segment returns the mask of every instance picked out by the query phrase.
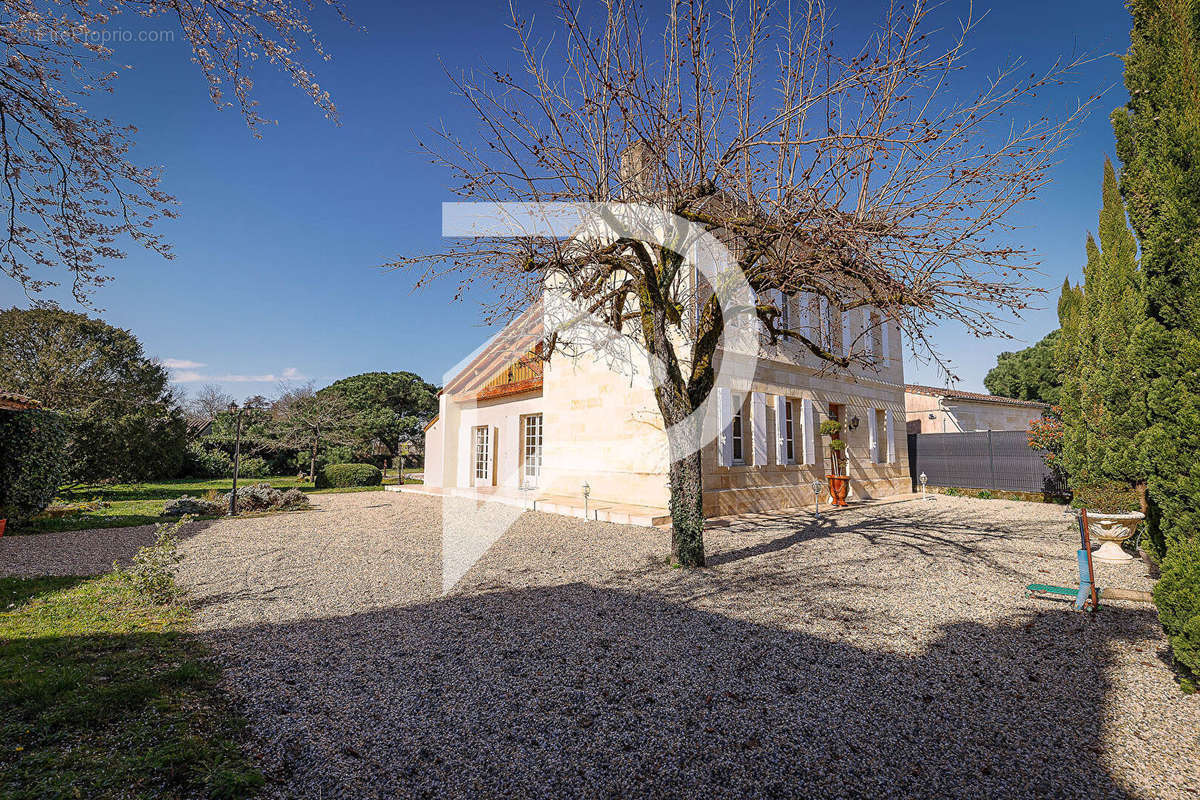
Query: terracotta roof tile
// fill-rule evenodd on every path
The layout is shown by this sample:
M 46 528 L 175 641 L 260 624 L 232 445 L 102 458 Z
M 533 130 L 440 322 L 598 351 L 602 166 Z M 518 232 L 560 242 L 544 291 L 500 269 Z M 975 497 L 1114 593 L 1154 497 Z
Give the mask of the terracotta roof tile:
M 927 386 L 923 385 L 906 384 L 905 388 L 906 392 L 953 399 L 966 400 L 1027 407 L 1048 408 L 1048 404 L 1036 401 L 1021 400 L 1016 398 Z
M 42 403 L 31 398 L 12 392 L 0 391 L 0 410 L 26 410 L 40 408 Z

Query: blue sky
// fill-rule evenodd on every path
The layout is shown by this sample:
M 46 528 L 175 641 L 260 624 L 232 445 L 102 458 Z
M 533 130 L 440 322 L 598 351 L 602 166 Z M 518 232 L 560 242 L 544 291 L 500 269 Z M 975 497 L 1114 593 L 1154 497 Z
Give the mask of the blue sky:
M 149 353 L 169 363 L 185 389 L 206 381 L 220 384 L 237 397 L 274 393 L 280 380 L 326 382 L 368 370 L 412 370 L 435 382 L 492 331 L 479 326 L 476 301 L 453 302 L 454 286 L 443 284 L 412 293 L 413 276 L 377 267 L 394 256 L 438 248 L 442 201 L 451 200 L 448 175 L 418 154 L 416 140 L 434 126 L 475 130 L 444 76 L 442 63 L 454 68 L 507 63 L 513 56 L 505 2 L 416 3 L 349 2 L 356 27 L 346 26 L 320 10 L 315 21 L 333 60 L 316 67 L 343 115 L 340 127 L 332 124 L 301 94 L 267 68 L 255 73 L 264 116 L 279 121 L 255 141 L 237 114 L 212 108 L 203 79 L 180 43 L 120 43 L 115 61 L 130 64 L 103 112 L 138 127 L 136 161 L 164 165 L 164 188 L 181 200 L 182 217 L 163 226 L 178 255 L 172 262 L 136 249 L 112 267 L 115 279 L 94 296 L 104 319 L 139 335 Z M 978 390 L 997 353 L 1030 344 L 1058 325 L 1052 308 L 1064 275 L 1079 280 L 1085 233 L 1096 226 L 1102 158 L 1114 150 L 1108 112 L 1125 101 L 1120 61 L 1110 55 L 1087 66 L 1074 82 L 1040 98 L 1053 115 L 1094 91 L 1109 89 L 1081 129 L 1040 199 L 1019 213 L 1020 237 L 1043 257 L 1041 285 L 1054 291 L 1009 329 L 1017 341 L 971 339 L 952 327 L 937 336 L 967 390 Z M 1126 50 L 1130 17 L 1117 1 L 1065 3 L 1012 0 L 994 3 L 975 38 L 969 81 L 983 81 L 986 71 L 1016 57 L 1028 60 L 1032 71 L 1080 50 L 1097 56 Z M 834 1 L 835 16 L 847 41 L 859 42 L 884 4 Z M 941 383 L 935 369 L 908 360 L 908 382 Z M 28 304 L 14 284 L 0 282 L 0 306 Z M 965 14 L 968 4 L 951 0 L 948 9 Z M 520 7 L 537 13 L 541 4 L 525 1 Z

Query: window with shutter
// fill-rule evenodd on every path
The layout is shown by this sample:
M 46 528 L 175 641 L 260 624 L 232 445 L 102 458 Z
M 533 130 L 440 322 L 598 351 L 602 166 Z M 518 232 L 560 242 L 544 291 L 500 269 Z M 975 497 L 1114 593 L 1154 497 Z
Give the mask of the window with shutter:
M 784 434 L 786 453 L 786 460 L 784 463 L 791 464 L 795 464 L 795 445 L 793 415 L 793 403 L 789 400 L 784 400 L 785 419 Z
M 743 427 L 743 398 L 738 395 L 732 395 L 732 418 L 730 435 L 732 450 L 732 464 L 740 465 L 745 463 L 744 454 Z

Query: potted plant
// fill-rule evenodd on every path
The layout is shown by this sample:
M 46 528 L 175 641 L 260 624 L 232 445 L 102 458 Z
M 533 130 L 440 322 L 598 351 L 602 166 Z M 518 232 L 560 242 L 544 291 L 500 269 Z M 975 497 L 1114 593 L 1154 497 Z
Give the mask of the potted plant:
M 1134 558 L 1122 548 L 1122 544 L 1133 536 L 1140 521 L 1144 519 L 1138 494 L 1132 486 L 1122 483 L 1106 482 L 1081 485 L 1073 489 L 1072 507 L 1087 510 L 1089 534 L 1091 538 L 1100 542 L 1100 546 L 1093 555 L 1094 560 L 1110 563 L 1128 563 Z
M 819 430 L 820 434 L 829 438 L 830 464 L 830 472 L 827 477 L 832 505 L 838 506 L 847 506 L 846 499 L 849 487 L 849 479 L 845 472 L 845 455 L 846 443 L 840 436 L 843 426 L 839 420 L 833 419 L 827 419 L 821 423 Z

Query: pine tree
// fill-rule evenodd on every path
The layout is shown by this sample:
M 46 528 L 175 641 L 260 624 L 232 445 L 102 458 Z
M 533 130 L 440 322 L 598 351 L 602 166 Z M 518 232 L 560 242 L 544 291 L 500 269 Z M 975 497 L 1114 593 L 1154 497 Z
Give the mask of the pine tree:
M 985 387 L 991 394 L 1058 405 L 1061 386 L 1061 380 L 1054 362 L 1060 331 L 1055 329 L 1033 345 L 1022 350 L 1013 352 L 1002 352 L 997 359 L 997 364 L 983 379 Z
M 1131 100 L 1112 114 L 1118 154 L 1124 165 L 1120 184 L 1141 249 L 1141 261 L 1148 316 L 1133 336 L 1143 385 L 1147 388 L 1148 428 L 1142 438 L 1143 457 L 1148 468 L 1149 522 L 1152 546 L 1163 558 L 1163 578 L 1154 592 L 1160 618 L 1172 641 L 1177 660 L 1200 673 L 1200 481 L 1200 97 L 1200 4 L 1193 0 L 1129 0 L 1133 21 L 1131 45 L 1125 59 L 1125 81 Z

